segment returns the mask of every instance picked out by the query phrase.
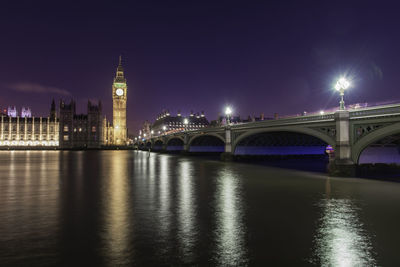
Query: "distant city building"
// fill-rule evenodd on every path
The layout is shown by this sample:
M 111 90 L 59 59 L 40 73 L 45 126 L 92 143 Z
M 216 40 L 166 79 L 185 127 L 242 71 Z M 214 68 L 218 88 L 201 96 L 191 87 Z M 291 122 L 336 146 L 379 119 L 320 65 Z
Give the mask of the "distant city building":
M 28 117 L 26 118 L 31 118 L 32 116 L 31 110 L 28 106 L 28 108 L 22 107 L 21 112 L 21 117 L 23 118 Z
M 166 133 L 166 134 L 176 132 L 187 130 L 194 130 L 210 126 L 209 123 L 204 114 L 204 112 L 194 114 L 192 111 L 188 117 L 183 117 L 179 110 L 176 116 L 171 116 L 170 111 L 165 111 L 159 115 L 156 120 L 151 127 L 155 135 L 163 134 Z M 187 124 L 184 123 L 187 118 Z
M 103 129 L 102 106 L 100 100 L 98 105 L 93 105 L 89 100 L 87 106 L 87 114 L 76 114 L 76 104 L 72 99 L 68 105 L 64 101 L 60 101 L 60 118 L 59 133 L 60 139 L 59 143 L 61 149 L 95 148 L 99 148 L 103 143 Z
M 59 144 L 59 137 L 58 120 L 55 115 L 55 106 L 53 101 L 49 117 L 22 117 L 17 116 L 16 107 L 11 108 L 9 107 L 7 116 L 1 114 L 0 135 L 0 148 L 9 147 L 57 147 Z
M 16 118 L 18 116 L 18 112 L 17 111 L 16 106 L 10 107 L 12 106 L 9 106 L 7 111 L 7 115 L 10 117 Z
M 268 120 L 272 120 L 274 118 L 269 118 L 264 116 L 264 113 L 261 113 L 259 117 L 249 115 L 246 119 L 243 119 L 239 116 L 232 116 L 229 118 L 229 122 L 232 124 L 242 123 L 246 123 L 260 121 Z M 211 125 L 214 127 L 218 126 L 222 126 L 227 124 L 227 117 L 225 116 L 219 115 L 218 120 L 214 121 L 212 121 Z
M 151 132 L 151 128 L 152 126 L 150 122 L 146 120 L 143 124 L 141 129 L 139 133 L 140 136 L 142 137 L 146 137 L 150 136 Z

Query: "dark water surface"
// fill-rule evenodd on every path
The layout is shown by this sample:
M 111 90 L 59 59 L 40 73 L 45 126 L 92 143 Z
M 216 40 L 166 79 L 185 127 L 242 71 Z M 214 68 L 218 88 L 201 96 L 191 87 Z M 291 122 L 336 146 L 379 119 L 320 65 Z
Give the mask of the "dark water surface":
M 165 266 L 195 265 L 242 266 L 280 265 L 305 266 L 400 266 L 400 184 L 360 179 L 330 178 L 322 174 L 240 163 L 229 163 L 193 157 L 152 153 L 149 159 L 146 152 L 112 151 L 61 152 L 57 151 L 19 151 L 11 152 L 1 151 L 0 156 L 0 266 Z

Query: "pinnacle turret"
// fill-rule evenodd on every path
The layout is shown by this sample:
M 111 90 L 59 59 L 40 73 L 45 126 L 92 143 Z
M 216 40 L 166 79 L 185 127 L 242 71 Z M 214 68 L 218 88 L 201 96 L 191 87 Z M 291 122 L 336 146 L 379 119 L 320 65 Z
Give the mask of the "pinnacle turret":
M 116 73 L 116 78 L 115 76 L 114 82 L 119 83 L 126 83 L 126 81 L 124 77 L 124 72 L 122 64 L 122 57 L 120 54 L 119 58 L 119 62 Z

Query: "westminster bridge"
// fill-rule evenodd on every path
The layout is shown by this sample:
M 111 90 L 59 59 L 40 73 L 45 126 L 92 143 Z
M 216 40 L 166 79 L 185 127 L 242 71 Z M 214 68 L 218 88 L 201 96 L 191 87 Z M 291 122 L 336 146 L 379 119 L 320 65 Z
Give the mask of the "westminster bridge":
M 374 107 L 344 110 L 322 114 L 301 116 L 228 125 L 220 127 L 206 128 L 195 130 L 189 130 L 171 134 L 155 136 L 137 141 L 136 145 L 141 148 L 157 151 L 175 151 L 180 150 L 186 152 L 222 152 L 223 159 L 229 159 L 237 155 L 258 155 L 323 154 L 328 146 L 334 153 L 334 165 L 342 169 L 346 169 L 359 163 L 360 156 L 367 147 L 390 147 L 399 150 L 400 144 L 400 104 Z

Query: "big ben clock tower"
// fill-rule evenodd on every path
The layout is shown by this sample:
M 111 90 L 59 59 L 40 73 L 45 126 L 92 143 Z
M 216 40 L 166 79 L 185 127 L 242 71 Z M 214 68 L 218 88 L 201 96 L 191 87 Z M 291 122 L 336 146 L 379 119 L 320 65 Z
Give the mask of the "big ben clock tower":
M 119 58 L 119 64 L 117 68 L 116 76 L 114 80 L 112 88 L 113 106 L 113 121 L 114 137 L 113 137 L 115 145 L 126 145 L 127 138 L 126 117 L 127 88 L 126 80 L 124 77 L 123 69 L 121 61 L 121 55 Z

